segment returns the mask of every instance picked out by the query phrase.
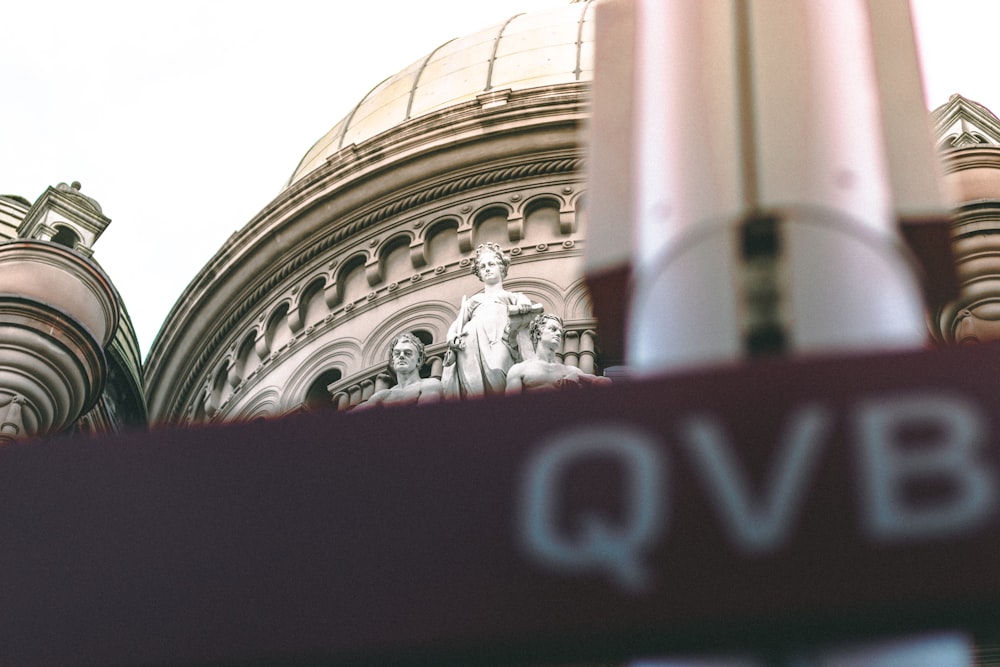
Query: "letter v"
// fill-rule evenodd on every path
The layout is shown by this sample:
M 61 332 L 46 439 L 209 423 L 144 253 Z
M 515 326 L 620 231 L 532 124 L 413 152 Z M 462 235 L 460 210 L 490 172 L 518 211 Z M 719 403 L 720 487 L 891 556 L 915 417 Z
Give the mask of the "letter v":
M 761 500 L 755 500 L 721 425 L 717 420 L 706 417 L 691 418 L 680 426 L 682 441 L 720 514 L 732 540 L 744 551 L 760 553 L 778 548 L 788 534 L 795 511 L 799 508 L 806 490 L 806 483 L 817 463 L 819 453 L 831 422 L 830 412 L 816 405 L 803 407 L 792 414 L 765 484 L 765 497 Z

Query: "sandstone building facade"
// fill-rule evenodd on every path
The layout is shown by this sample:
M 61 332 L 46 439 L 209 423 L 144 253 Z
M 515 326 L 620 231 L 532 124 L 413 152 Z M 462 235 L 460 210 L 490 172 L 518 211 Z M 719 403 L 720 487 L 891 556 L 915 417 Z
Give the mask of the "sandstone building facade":
M 462 298 L 481 288 L 470 267 L 476 246 L 491 241 L 506 248 L 512 261 L 505 285 L 562 318 L 568 328 L 561 361 L 599 375 L 606 364 L 582 275 L 582 257 L 587 237 L 584 141 L 592 71 L 594 0 L 514 18 L 445 44 L 378 85 L 308 150 L 283 190 L 218 251 L 179 297 L 140 371 L 139 351 L 124 306 L 89 254 L 106 221 L 99 205 L 74 186 L 53 187 L 33 204 L 17 196 L 0 197 L 0 230 L 13 256 L 16 243 L 44 244 L 49 255 L 85 268 L 67 269 L 77 282 L 101 284 L 104 331 L 98 343 L 105 362 L 80 348 L 70 366 L 84 369 L 69 395 L 32 400 L 67 404 L 58 417 L 40 417 L 39 408 L 9 408 L 17 393 L 0 386 L 0 413 L 28 409 L 20 435 L 49 430 L 104 431 L 148 423 L 157 424 L 198 424 L 257 419 L 322 408 L 350 409 L 393 381 L 384 368 L 389 341 L 403 331 L 413 331 L 428 348 L 423 376 L 441 376 L 448 327 L 455 318 Z M 1000 339 L 1000 120 L 980 105 L 957 96 L 931 114 L 943 157 L 946 184 L 955 204 L 954 243 L 962 286 L 960 298 L 928 314 L 929 337 L 942 344 Z
M 495 241 L 513 259 L 504 286 L 537 302 L 566 322 L 565 363 L 600 373 L 595 325 L 581 275 L 586 226 L 581 130 L 588 113 L 588 85 L 591 77 L 593 2 L 576 2 L 548 12 L 516 16 L 502 24 L 447 43 L 377 86 L 307 152 L 282 192 L 223 247 L 181 295 L 152 348 L 145 368 L 152 422 L 195 424 L 268 417 L 331 404 L 348 410 L 391 381 L 383 374 L 389 341 L 403 331 L 414 331 L 427 347 L 425 374 L 440 376 L 446 333 L 463 297 L 481 289 L 470 263 L 477 245 Z
M 139 348 L 128 314 L 112 283 L 92 257 L 93 245 L 110 222 L 96 201 L 82 193 L 79 182 L 50 187 L 32 204 L 19 196 L 0 196 L 0 407 L 0 443 L 51 432 L 104 433 L 147 425 Z

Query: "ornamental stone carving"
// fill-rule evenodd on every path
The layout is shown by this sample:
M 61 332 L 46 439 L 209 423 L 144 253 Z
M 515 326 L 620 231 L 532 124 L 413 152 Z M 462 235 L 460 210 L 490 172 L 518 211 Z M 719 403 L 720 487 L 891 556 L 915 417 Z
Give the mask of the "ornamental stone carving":
M 420 371 L 426 362 L 425 345 L 412 333 L 402 333 L 390 343 L 388 369 L 397 381 L 393 386 L 377 389 L 369 398 L 355 409 L 365 409 L 379 405 L 389 405 L 424 404 L 440 400 L 444 394 L 441 380 L 433 377 L 421 378 Z
M 579 387 L 587 385 L 611 384 L 611 379 L 593 375 L 585 372 L 578 367 L 566 365 L 559 360 L 557 355 L 565 334 L 565 327 L 561 318 L 553 314 L 539 314 L 532 320 L 529 330 L 534 349 L 534 357 L 518 363 L 511 367 L 507 374 L 506 394 L 515 394 L 545 389 L 562 389 Z
M 107 378 L 107 365 L 104 350 L 114 336 L 118 325 L 119 309 L 118 297 L 109 280 L 96 266 L 77 253 L 56 243 L 32 240 L 18 240 L 0 244 L 0 441 L 63 430 L 94 405 L 100 396 Z
M 542 305 L 533 304 L 524 294 L 506 291 L 503 286 L 510 262 L 499 245 L 494 242 L 478 245 L 472 271 L 484 285 L 483 291 L 469 298 L 463 297 L 458 316 L 449 329 L 447 336 L 450 350 L 446 359 L 442 379 L 447 397 L 456 398 L 501 394 L 505 391 L 507 370 L 531 349 L 525 331 L 526 315 L 542 311 Z

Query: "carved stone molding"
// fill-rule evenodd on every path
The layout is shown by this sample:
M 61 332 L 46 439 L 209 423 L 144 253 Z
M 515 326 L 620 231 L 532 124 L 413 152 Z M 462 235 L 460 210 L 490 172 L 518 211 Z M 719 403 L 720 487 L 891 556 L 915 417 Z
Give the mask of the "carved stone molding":
M 11 444 L 26 434 L 25 422 L 25 397 L 17 393 L 11 394 L 3 393 L 3 398 L 0 402 L 0 445 Z
M 199 346 L 199 352 L 194 362 L 184 374 L 179 391 L 174 392 L 168 414 L 180 414 L 185 404 L 191 400 L 193 388 L 206 367 L 216 356 L 251 310 L 255 308 L 286 280 L 318 257 L 334 251 L 336 247 L 365 230 L 410 210 L 453 194 L 469 192 L 527 178 L 578 175 L 585 166 L 581 157 L 559 157 L 500 167 L 442 183 L 422 191 L 400 197 L 346 224 L 340 225 L 298 253 L 288 257 L 287 261 L 267 272 L 266 277 L 247 295 L 237 300 L 231 310 L 213 330 L 210 337 Z M 374 279 L 373 259 L 369 264 L 367 275 L 370 285 Z M 369 301 L 378 297 L 373 291 L 368 297 Z
M 106 276 L 84 258 L 56 244 L 36 241 L 18 241 L 0 245 L 0 441 L 65 429 L 97 402 L 107 379 L 107 364 L 104 349 L 115 335 L 119 314 L 117 296 Z
M 22 429 L 18 436 L 31 436 L 64 429 L 70 425 L 82 414 L 91 408 L 100 396 L 107 376 L 107 364 L 102 348 L 85 327 L 68 315 L 40 304 L 0 294 L 0 393 L 22 397 Z

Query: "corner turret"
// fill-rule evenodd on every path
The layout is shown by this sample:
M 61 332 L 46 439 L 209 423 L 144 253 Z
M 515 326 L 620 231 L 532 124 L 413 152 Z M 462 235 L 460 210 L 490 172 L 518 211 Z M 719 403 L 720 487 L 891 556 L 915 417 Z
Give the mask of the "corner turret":
M 66 246 L 87 257 L 93 255 L 93 245 L 110 223 L 110 219 L 104 215 L 100 206 L 94 199 L 82 194 L 81 185 L 77 180 L 68 185 L 64 182 L 54 187 L 50 186 L 34 203 L 25 216 L 18 230 L 19 238 L 49 241 Z

